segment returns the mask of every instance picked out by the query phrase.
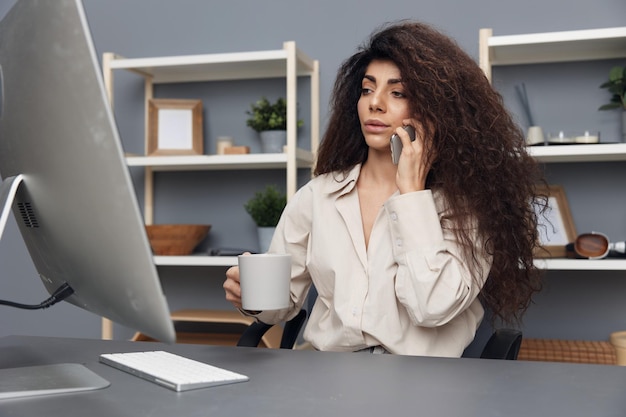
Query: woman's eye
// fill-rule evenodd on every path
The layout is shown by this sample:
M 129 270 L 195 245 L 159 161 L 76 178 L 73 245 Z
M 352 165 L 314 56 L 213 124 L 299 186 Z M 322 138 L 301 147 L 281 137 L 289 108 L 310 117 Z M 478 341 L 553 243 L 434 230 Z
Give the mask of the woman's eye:
M 393 91 L 392 94 L 393 96 L 399 98 L 403 98 L 407 96 L 402 92 L 398 91 L 397 91 Z
M 372 92 L 373 91 L 369 88 L 363 87 L 361 90 L 361 95 L 366 95 Z

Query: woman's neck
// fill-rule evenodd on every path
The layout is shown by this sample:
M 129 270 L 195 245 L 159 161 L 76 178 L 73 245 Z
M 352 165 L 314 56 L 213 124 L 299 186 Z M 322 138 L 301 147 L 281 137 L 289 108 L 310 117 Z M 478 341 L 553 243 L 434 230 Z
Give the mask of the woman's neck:
M 367 161 L 362 166 L 359 178 L 359 182 L 363 181 L 367 186 L 368 188 L 373 187 L 378 188 L 382 190 L 386 189 L 393 190 L 392 193 L 397 189 L 396 180 L 397 166 L 392 163 L 390 157 L 386 160 L 389 155 L 382 155 L 370 151 Z

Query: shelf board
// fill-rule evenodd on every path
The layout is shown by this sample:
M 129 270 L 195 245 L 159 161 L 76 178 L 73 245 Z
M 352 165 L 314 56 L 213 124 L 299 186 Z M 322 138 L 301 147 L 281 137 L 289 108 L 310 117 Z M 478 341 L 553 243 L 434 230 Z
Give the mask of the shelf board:
M 488 38 L 488 45 L 491 65 L 509 65 L 592 60 L 621 58 L 626 56 L 626 27 L 555 32 L 500 36 L 492 36 Z
M 155 171 L 219 170 L 264 169 L 283 169 L 287 167 L 288 153 L 255 153 L 251 154 L 219 155 L 178 155 L 166 156 L 126 156 L 127 165 L 136 167 L 140 166 L 147 167 L 151 167 Z M 314 158 L 312 152 L 301 149 L 296 149 L 296 160 L 298 168 L 311 168 Z
M 600 144 L 568 145 L 540 146 L 532 146 L 528 148 L 530 154 L 540 162 L 587 162 L 610 161 L 626 161 L 626 143 L 602 143 Z
M 262 51 L 175 56 L 161 57 L 134 58 L 130 59 L 118 56 L 110 62 L 111 69 L 124 69 L 133 71 L 152 78 L 153 83 L 167 83 L 232 80 L 272 78 L 285 77 L 287 73 L 287 67 L 288 49 Z M 298 76 L 312 75 L 315 67 L 314 61 L 296 48 L 296 72 Z
M 555 258 L 549 259 L 536 259 L 535 264 L 538 268 L 546 270 L 567 270 L 572 271 L 576 270 L 593 271 L 626 271 L 626 259 L 612 259 L 590 260 Z M 190 266 L 213 267 L 228 267 L 237 265 L 237 256 L 213 256 L 191 255 L 189 256 L 155 256 L 154 261 L 157 266 Z
M 154 256 L 155 265 L 160 266 L 202 266 L 227 267 L 237 265 L 238 261 L 236 256 L 219 256 L 192 255 L 188 256 Z
M 536 259 L 535 264 L 538 268 L 548 270 L 565 270 L 604 271 L 626 271 L 626 259 L 607 259 L 593 260 L 577 259 L 555 258 L 549 259 Z

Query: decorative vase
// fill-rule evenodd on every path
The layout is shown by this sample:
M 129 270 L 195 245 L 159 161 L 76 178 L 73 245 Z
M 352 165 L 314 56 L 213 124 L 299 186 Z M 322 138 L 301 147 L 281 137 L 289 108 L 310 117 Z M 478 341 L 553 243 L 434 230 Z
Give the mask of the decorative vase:
M 541 126 L 529 126 L 526 139 L 526 145 L 530 146 L 537 145 L 544 145 L 545 143 L 544 135 Z
M 259 253 L 265 253 L 269 250 L 270 244 L 274 234 L 276 227 L 258 227 L 257 229 L 259 244 Z
M 262 153 L 283 153 L 283 148 L 286 143 L 287 134 L 286 130 L 271 130 L 259 132 L 261 143 Z

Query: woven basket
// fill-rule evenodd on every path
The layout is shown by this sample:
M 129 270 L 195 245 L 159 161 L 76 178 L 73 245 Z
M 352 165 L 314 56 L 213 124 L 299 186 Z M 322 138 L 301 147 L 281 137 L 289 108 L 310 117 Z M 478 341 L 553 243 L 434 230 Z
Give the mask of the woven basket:
M 524 338 L 522 342 L 521 348 L 519 353 L 518 360 L 583 363 L 616 365 L 616 355 L 615 348 L 607 341 L 570 340 L 548 339 L 538 339 Z
M 173 224 L 166 224 L 164 225 L 147 225 L 146 229 L 152 250 L 155 255 L 165 255 L 182 256 L 191 254 L 195 248 L 207 235 L 212 225 Z

